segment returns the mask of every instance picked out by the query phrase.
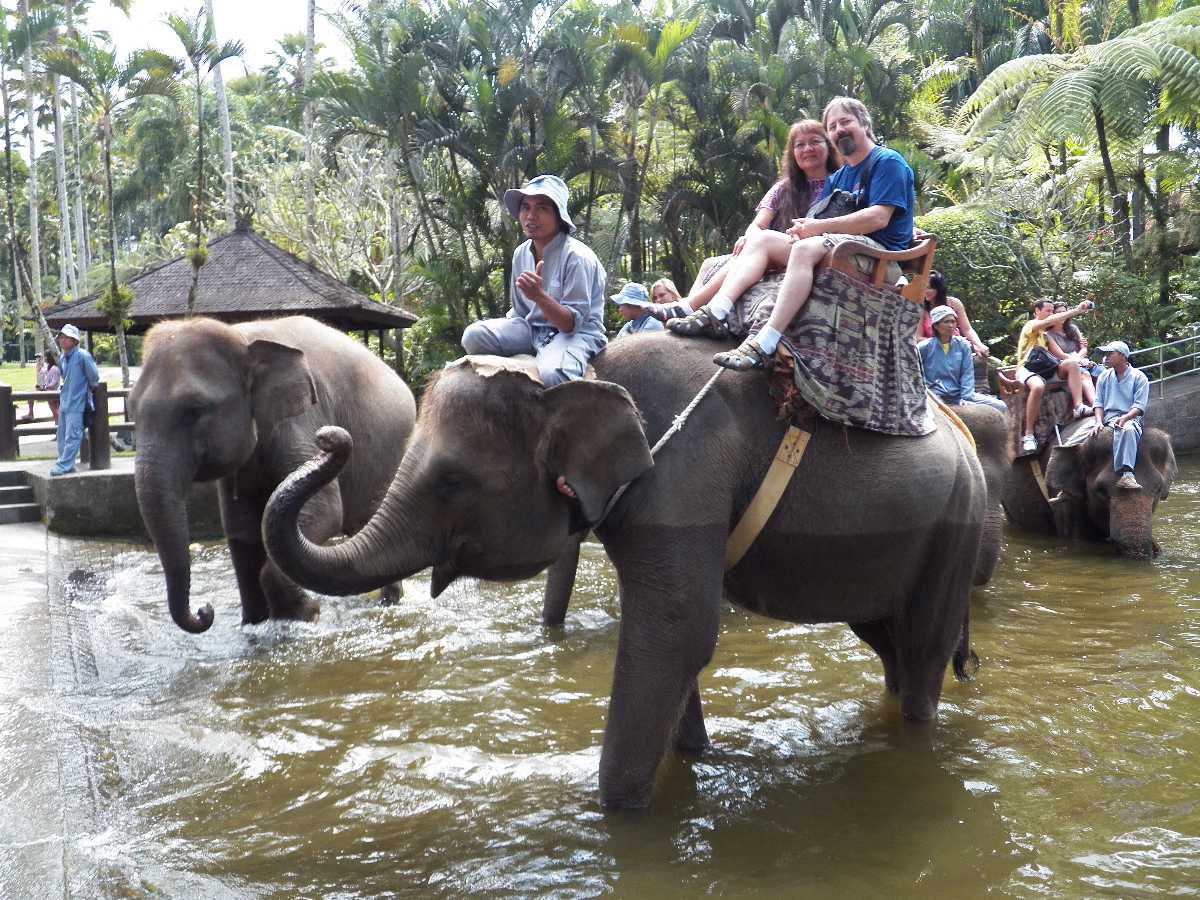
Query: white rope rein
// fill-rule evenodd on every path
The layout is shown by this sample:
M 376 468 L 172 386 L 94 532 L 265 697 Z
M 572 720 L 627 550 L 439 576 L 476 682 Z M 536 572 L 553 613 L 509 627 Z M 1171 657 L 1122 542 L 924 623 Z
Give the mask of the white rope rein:
M 652 458 L 665 446 L 672 437 L 681 431 L 692 413 L 726 370 L 722 367 L 717 367 L 717 370 L 683 410 L 674 417 L 671 425 L 650 450 Z M 600 525 L 623 496 L 625 492 L 633 482 L 631 481 L 623 485 L 613 494 L 600 517 L 592 526 L 594 528 Z

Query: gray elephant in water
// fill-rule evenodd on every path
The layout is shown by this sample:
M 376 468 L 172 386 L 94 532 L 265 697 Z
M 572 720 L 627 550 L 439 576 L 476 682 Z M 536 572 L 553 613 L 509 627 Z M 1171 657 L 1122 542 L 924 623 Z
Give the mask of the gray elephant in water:
M 988 500 L 983 533 L 978 552 L 973 582 L 974 586 L 982 586 L 990 580 L 998 563 L 1003 541 L 1004 515 L 1001 502 L 1011 471 L 1012 454 L 1009 445 L 1008 423 L 1005 415 L 982 404 L 966 404 L 954 407 L 954 411 L 969 429 L 975 442 L 976 454 L 984 471 Z M 542 623 L 550 627 L 564 624 L 575 582 L 581 546 L 587 535 L 586 531 L 572 537 L 563 553 L 548 570 L 543 596 Z
M 745 609 L 792 622 L 846 622 L 881 658 L 885 682 L 908 720 L 930 720 L 936 714 L 947 664 L 965 678 L 969 595 L 987 510 L 986 478 L 964 434 L 950 426 L 923 437 L 895 437 L 819 422 L 800 467 L 765 529 L 732 571 L 724 571 L 725 540 L 765 474 L 784 432 L 761 375 L 727 373 L 695 410 L 684 429 L 652 459 L 648 449 L 713 374 L 711 343 L 656 334 L 614 343 L 593 361 L 599 381 L 576 381 L 546 389 L 522 373 L 498 371 L 469 359 L 438 374 L 427 388 L 411 444 L 377 515 L 343 543 L 322 547 L 305 538 L 297 522 L 306 501 L 335 475 L 351 454 L 352 438 L 340 429 L 323 429 L 317 440 L 325 451 L 282 483 L 268 503 L 263 525 L 268 552 L 284 571 L 306 586 L 332 594 L 356 593 L 431 566 L 434 597 L 461 575 L 510 581 L 534 576 L 560 557 L 572 536 L 592 526 L 617 570 L 621 608 L 618 648 L 600 766 L 601 801 L 610 808 L 647 806 L 659 762 L 672 744 L 681 751 L 699 751 L 708 744 L 696 678 L 716 650 L 722 596 Z M 621 485 L 632 483 L 604 519 L 606 504 Z
M 1159 548 L 1152 535 L 1152 516 L 1159 501 L 1166 498 L 1178 470 L 1170 436 L 1158 428 L 1148 428 L 1142 437 L 1134 474 L 1141 487 L 1140 491 L 1117 488 L 1117 476 L 1112 463 L 1112 431 L 1103 427 L 1078 446 L 1060 446 L 1057 435 L 1035 455 L 1015 459 L 1012 464 L 1013 473 L 1004 495 L 1004 508 L 1010 520 L 1019 527 L 1036 532 L 1095 541 L 1112 541 L 1121 556 L 1144 559 L 1158 555 Z M 1061 442 L 1069 444 L 1079 429 L 1091 426 L 1092 420 L 1086 418 L 1061 429 Z M 1036 477 L 1040 470 L 1046 490 L 1044 495 Z
M 314 431 L 329 423 L 352 429 L 364 444 L 363 452 L 306 508 L 301 525 L 311 540 L 320 541 L 357 530 L 370 519 L 397 468 L 416 416 L 412 392 L 388 366 L 350 337 L 304 316 L 228 325 L 210 319 L 194 318 L 157 325 L 146 337 L 143 369 L 129 400 L 137 428 L 135 487 L 141 513 L 165 571 L 170 614 L 178 626 L 194 634 L 208 629 L 214 618 L 209 603 L 193 613 L 190 606 L 190 557 L 186 500 L 191 482 L 217 480 L 221 515 L 241 598 L 243 624 L 274 618 L 314 619 L 319 607 L 267 558 L 261 538 L 261 517 L 267 499 L 283 477 L 315 452 Z

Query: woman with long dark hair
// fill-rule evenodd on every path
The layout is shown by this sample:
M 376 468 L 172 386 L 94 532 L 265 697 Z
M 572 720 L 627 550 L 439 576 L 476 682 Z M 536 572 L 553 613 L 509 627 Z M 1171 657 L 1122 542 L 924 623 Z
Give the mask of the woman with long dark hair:
M 922 337 L 932 336 L 932 330 L 927 327 L 929 310 L 939 306 L 949 306 L 954 312 L 958 324 L 957 333 L 968 341 L 975 357 L 986 358 L 990 353 L 989 348 L 981 340 L 972 325 L 963 303 L 959 298 L 948 295 L 945 278 L 938 270 L 932 270 L 929 276 L 928 285 L 924 293 L 926 316 L 923 321 L 920 333 Z
M 840 158 L 820 121 L 805 119 L 791 125 L 780 165 L 781 177 L 764 196 L 756 208 L 755 217 L 735 245 L 731 256 L 711 258 L 705 261 L 688 297 L 681 302 L 689 309 L 699 310 L 718 294 L 735 299 L 761 278 L 770 267 L 785 269 L 793 241 L 784 232 L 820 197 L 827 176 L 840 166 Z M 702 315 L 711 319 L 706 309 Z M 724 313 L 733 307 L 731 301 Z

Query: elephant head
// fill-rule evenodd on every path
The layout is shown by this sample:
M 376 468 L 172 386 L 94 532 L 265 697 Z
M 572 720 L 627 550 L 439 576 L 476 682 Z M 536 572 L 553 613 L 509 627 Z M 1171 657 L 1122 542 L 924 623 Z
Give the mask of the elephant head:
M 1110 429 L 1101 428 L 1079 446 L 1057 447 L 1052 451 L 1046 470 L 1046 482 L 1056 527 L 1060 534 L 1079 534 L 1085 537 L 1112 540 L 1121 555 L 1136 558 L 1150 558 L 1159 552 L 1152 536 L 1152 515 L 1158 502 L 1167 497 L 1177 471 L 1177 466 L 1170 436 L 1159 429 L 1148 429 L 1142 436 L 1135 472 L 1141 490 L 1118 489 L 1112 458 L 1113 435 Z
M 435 597 L 460 575 L 509 581 L 532 577 L 557 559 L 571 535 L 599 521 L 612 494 L 653 465 L 639 415 L 628 393 L 617 385 L 595 381 L 574 381 L 546 389 L 527 374 L 505 368 L 495 370 L 472 356 L 436 374 L 425 392 L 413 437 L 388 492 L 370 523 L 345 542 L 319 547 L 301 533 L 297 522 L 304 502 L 339 472 L 352 449 L 352 438 L 340 428 L 322 428 L 317 442 L 326 452 L 289 476 L 273 493 L 263 517 L 263 535 L 269 554 L 283 572 L 303 586 L 328 594 L 358 594 L 433 566 L 432 591 Z
M 141 514 L 164 568 L 170 613 L 178 626 L 194 634 L 206 630 L 213 621 L 213 609 L 207 604 L 194 614 L 190 607 L 190 559 L 186 501 L 191 482 L 217 479 L 234 473 L 252 458 L 260 437 L 266 437 L 280 420 L 300 413 L 316 402 L 315 386 L 301 350 L 268 340 L 247 340 L 234 328 L 209 319 L 196 318 L 157 325 L 146 337 L 143 369 L 129 400 L 137 428 L 135 487 Z

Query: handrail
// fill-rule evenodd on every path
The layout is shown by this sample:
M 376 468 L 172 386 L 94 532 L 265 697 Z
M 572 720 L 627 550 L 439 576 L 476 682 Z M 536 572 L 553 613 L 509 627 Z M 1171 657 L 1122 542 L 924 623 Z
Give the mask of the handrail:
M 1137 366 L 1150 376 L 1152 370 L 1156 371 L 1156 377 L 1150 377 L 1150 384 L 1158 384 L 1158 398 L 1163 399 L 1165 392 L 1165 383 L 1175 378 L 1195 373 L 1200 371 L 1200 332 L 1194 331 L 1191 335 L 1171 341 L 1132 351 L 1130 355 L 1130 361 L 1139 356 L 1153 357 Z M 1166 351 L 1172 348 L 1184 349 L 1185 345 L 1190 345 L 1190 349 L 1185 352 L 1174 352 L 1168 359 Z M 1174 370 L 1167 374 L 1167 367 Z
M 129 418 L 127 398 L 131 390 L 123 388 L 110 390 L 102 380 L 92 391 L 95 414 L 92 425 L 85 433 L 90 470 L 107 469 L 110 465 L 110 434 L 114 431 L 129 431 L 134 428 Z M 48 436 L 57 433 L 57 427 L 36 423 L 54 421 L 44 417 L 22 425 L 16 416 L 16 405 L 29 400 L 46 400 L 59 396 L 57 391 L 13 391 L 10 385 L 0 382 L 0 460 L 13 460 L 19 456 L 19 441 L 21 436 Z M 109 400 L 116 397 L 122 398 L 122 410 L 110 411 Z M 123 422 L 110 423 L 109 416 L 120 416 Z

